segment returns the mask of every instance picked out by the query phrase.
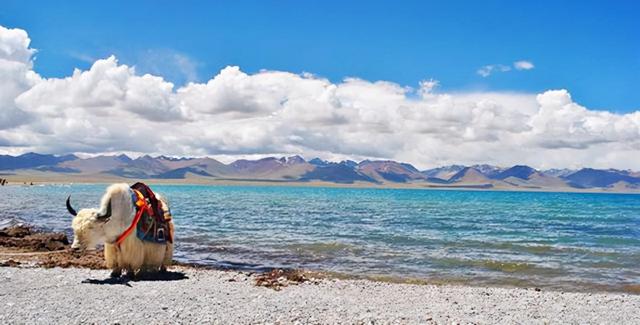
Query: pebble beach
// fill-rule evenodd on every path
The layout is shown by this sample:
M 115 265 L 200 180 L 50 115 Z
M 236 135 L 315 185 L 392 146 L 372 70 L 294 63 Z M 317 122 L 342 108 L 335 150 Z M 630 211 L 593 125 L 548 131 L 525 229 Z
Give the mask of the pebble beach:
M 148 323 L 157 324 L 192 323 L 247 324 L 371 324 L 375 323 L 410 324 L 450 324 L 454 323 L 497 324 L 527 323 L 532 324 L 566 323 L 621 324 L 640 324 L 640 295 L 617 293 L 590 293 L 537 290 L 532 288 L 511 288 L 399 284 L 359 280 L 322 279 L 283 287 L 278 290 L 256 286 L 256 275 L 234 271 L 225 271 L 176 267 L 171 270 L 180 276 L 172 280 L 158 281 L 108 281 L 108 271 L 73 268 L 1 267 L 0 275 L 0 322 L 7 324 L 73 324 L 86 323 L 109 324 Z

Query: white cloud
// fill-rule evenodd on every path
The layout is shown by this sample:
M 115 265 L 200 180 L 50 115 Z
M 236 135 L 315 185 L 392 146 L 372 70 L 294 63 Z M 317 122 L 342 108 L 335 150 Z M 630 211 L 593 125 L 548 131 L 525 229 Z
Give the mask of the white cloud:
M 20 29 L 10 29 L 0 26 L 0 130 L 12 127 L 26 123 L 29 119 L 29 115 L 23 111 L 16 107 L 14 100 L 17 96 L 31 87 L 39 80 L 39 76 L 32 70 L 32 57 L 35 53 L 35 50 L 30 48 L 30 40 L 26 32 Z
M 512 71 L 511 66 L 500 64 L 494 64 L 490 65 L 487 65 L 480 68 L 475 72 L 482 77 L 488 77 L 494 73 L 499 72 L 508 72 Z M 517 61 L 513 63 L 513 68 L 519 71 L 526 70 L 530 70 L 535 67 L 533 63 L 529 61 L 521 60 L 522 61 Z
M 141 117 L 152 120 L 170 120 L 181 119 L 182 114 L 175 102 L 173 90 L 173 84 L 165 81 L 160 77 L 150 75 L 136 76 L 135 69 L 119 64 L 114 56 L 105 59 L 96 61 L 88 71 L 75 70 L 72 76 L 62 79 L 54 78 L 42 80 L 15 98 L 15 104 L 24 111 L 43 117 L 69 117 L 89 115 L 102 117 L 111 116 L 121 116 L 122 112 L 126 111 L 137 114 Z
M 517 61 L 513 63 L 514 68 L 517 70 L 530 70 L 534 68 L 535 67 L 533 63 L 529 61 L 521 60 L 522 61 Z
M 572 167 L 581 166 L 633 168 L 640 157 L 640 112 L 621 114 L 591 110 L 574 102 L 567 90 L 552 90 L 537 94 L 499 92 L 461 93 L 442 93 L 437 91 L 437 81 L 431 80 L 420 83 L 415 89 L 384 81 L 372 82 L 351 77 L 337 83 L 306 73 L 300 74 L 278 71 L 263 71 L 249 75 L 237 67 L 226 67 L 210 80 L 178 87 L 158 76 L 137 73 L 135 68 L 122 64 L 114 57 L 98 60 L 86 71 L 77 70 L 67 78 L 40 78 L 32 69 L 34 50 L 30 49 L 28 35 L 22 30 L 0 29 L 0 117 L 0 151 L 13 153 L 27 151 L 62 153 L 134 152 L 155 154 L 236 156 L 294 154 L 325 157 L 384 158 L 411 162 L 421 168 L 450 163 L 489 163 L 503 165 L 523 163 L 538 167 Z M 504 70 L 510 67 L 495 65 L 487 73 Z
M 500 64 L 495 64 L 493 65 L 488 65 L 484 66 L 477 70 L 477 74 L 478 74 L 483 77 L 487 77 L 491 75 L 492 73 L 497 72 L 506 72 L 511 71 L 511 67 Z

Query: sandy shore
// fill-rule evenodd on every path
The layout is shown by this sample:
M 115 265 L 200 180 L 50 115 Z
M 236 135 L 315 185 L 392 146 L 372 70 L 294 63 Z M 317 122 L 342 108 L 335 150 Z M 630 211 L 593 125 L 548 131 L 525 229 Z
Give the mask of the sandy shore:
M 567 293 L 526 289 L 395 284 L 358 280 L 332 280 L 328 279 L 288 286 L 279 291 L 268 288 L 255 286 L 255 276 L 232 271 L 203 270 L 177 267 L 175 280 L 104 283 L 100 281 L 108 278 L 108 270 L 70 269 L 55 269 L 2 267 L 0 271 L 0 322 L 5 323 L 156 323 L 317 323 L 525 323 L 541 324 L 550 323 L 585 323 L 640 324 L 640 296 L 623 294 Z

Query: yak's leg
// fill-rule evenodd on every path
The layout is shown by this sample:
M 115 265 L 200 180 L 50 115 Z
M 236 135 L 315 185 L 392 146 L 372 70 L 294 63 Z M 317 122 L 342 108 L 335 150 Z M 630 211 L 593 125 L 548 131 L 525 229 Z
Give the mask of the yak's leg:
M 165 253 L 163 258 L 162 265 L 161 263 L 163 269 L 166 270 L 166 268 L 172 264 L 173 260 L 173 248 L 174 250 L 173 243 L 168 242 L 166 245 Z
M 110 277 L 113 278 L 119 278 L 122 274 L 122 269 L 118 268 L 117 269 L 113 269 L 111 273 L 110 272 Z
M 119 261 L 118 246 L 110 244 L 105 244 L 104 248 L 104 252 L 105 262 L 107 268 L 112 270 L 110 277 L 115 278 L 120 277 L 122 273 L 121 261 Z
M 144 248 L 142 242 L 133 234 L 129 236 L 121 243 L 119 253 L 121 262 L 121 267 L 125 269 L 128 277 L 131 279 L 136 279 L 136 272 L 142 268 L 144 259 Z
M 126 271 L 126 275 L 130 280 L 134 280 L 134 281 L 138 279 L 138 275 L 135 270 L 131 268 L 127 268 Z
M 145 254 L 144 259 L 144 267 L 147 272 L 153 273 L 157 273 L 162 265 L 165 255 L 166 245 L 148 242 L 144 242 L 144 250 Z

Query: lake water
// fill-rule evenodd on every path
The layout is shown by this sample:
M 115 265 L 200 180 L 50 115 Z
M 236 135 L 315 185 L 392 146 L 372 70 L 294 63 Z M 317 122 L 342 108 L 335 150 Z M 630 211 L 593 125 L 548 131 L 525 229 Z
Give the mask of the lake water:
M 338 273 L 350 276 L 492 285 L 534 286 L 580 290 L 631 290 L 640 286 L 640 195 L 609 194 L 424 190 L 254 186 L 212 186 L 156 185 L 153 189 L 169 198 L 176 227 L 176 259 L 222 267 L 257 269 L 268 267 L 291 267 Z M 16 186 L 0 187 L 0 225 L 20 220 L 51 229 L 69 232 L 71 217 L 65 210 L 64 199 L 71 193 L 75 208 L 97 207 L 106 185 L 48 185 L 27 187 Z

